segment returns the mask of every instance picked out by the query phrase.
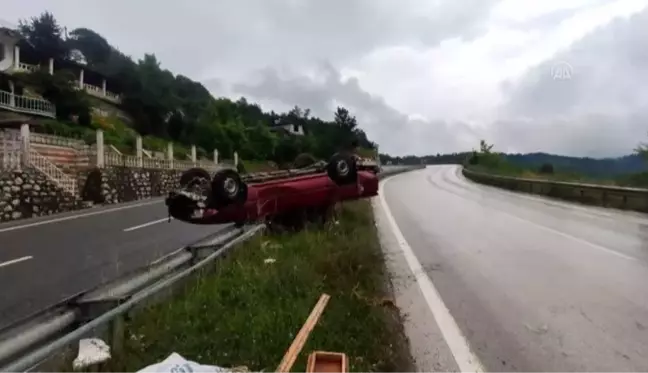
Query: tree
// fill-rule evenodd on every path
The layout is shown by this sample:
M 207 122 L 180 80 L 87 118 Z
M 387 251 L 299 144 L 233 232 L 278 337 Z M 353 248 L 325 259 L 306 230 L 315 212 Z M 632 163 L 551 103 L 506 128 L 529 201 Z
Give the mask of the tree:
M 247 138 L 249 142 L 251 151 L 250 158 L 259 160 L 272 159 L 279 140 L 275 134 L 271 132 L 268 126 L 262 122 L 258 122 L 255 126 L 246 128 Z
M 84 58 L 87 65 L 98 70 L 102 71 L 106 64 L 110 59 L 111 55 L 113 52 L 112 48 L 105 38 L 90 29 L 84 28 L 77 28 L 71 32 L 67 41 L 67 47 L 71 50 L 76 50 L 80 51 Z
M 539 170 L 539 173 L 544 174 L 553 174 L 554 172 L 554 168 L 552 164 L 550 163 L 546 163 L 542 164 Z
M 643 143 L 639 143 L 637 147 L 634 150 L 634 154 L 638 155 L 648 160 L 648 144 L 641 142 Z
M 493 144 L 490 145 L 486 143 L 486 141 L 482 139 L 481 141 L 480 139 L 480 152 L 486 154 L 490 154 L 493 147 Z
M 19 31 L 29 44 L 40 54 L 58 59 L 66 60 L 69 56 L 69 50 L 63 38 L 61 28 L 54 17 L 51 12 L 45 12 L 37 17 L 33 17 L 29 20 L 19 20 Z
M 337 107 L 334 117 L 334 122 L 340 127 L 346 130 L 351 131 L 356 128 L 357 124 L 355 117 L 350 115 L 348 109 L 341 107 Z

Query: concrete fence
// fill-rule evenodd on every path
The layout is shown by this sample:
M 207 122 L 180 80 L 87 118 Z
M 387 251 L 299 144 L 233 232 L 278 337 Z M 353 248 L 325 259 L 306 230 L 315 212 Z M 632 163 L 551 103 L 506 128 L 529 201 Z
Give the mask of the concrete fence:
M 643 212 L 648 212 L 648 189 L 577 183 L 501 176 L 488 174 L 471 170 L 467 168 L 463 168 L 462 172 L 465 177 L 475 182 L 510 190 L 540 195 L 592 205 L 638 211 Z
M 105 143 L 103 130 L 96 130 L 96 142 L 90 146 L 81 140 L 31 132 L 29 125 L 23 124 L 20 131 L 9 129 L 0 131 L 0 169 L 19 169 L 29 165 L 30 154 L 36 152 L 49 160 L 56 166 L 60 168 L 76 168 L 120 166 L 124 167 L 178 170 L 184 170 L 194 167 L 200 167 L 212 171 L 219 167 L 219 150 L 213 149 L 213 159 L 198 159 L 196 146 L 192 144 L 190 159 L 182 160 L 175 158 L 173 142 L 168 143 L 165 158 L 153 157 L 151 152 L 144 149 L 142 145 L 142 136 L 137 136 L 135 154 L 124 154 Z M 233 166 L 237 166 L 239 161 L 238 153 L 234 152 Z

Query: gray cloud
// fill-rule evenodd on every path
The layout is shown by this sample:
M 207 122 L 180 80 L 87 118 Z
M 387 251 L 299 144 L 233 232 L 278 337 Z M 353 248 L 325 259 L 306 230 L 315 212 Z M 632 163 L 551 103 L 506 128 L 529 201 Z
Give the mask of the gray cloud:
M 281 71 L 271 68 L 259 71 L 254 82 L 233 85 L 233 91 L 271 105 L 288 107 L 295 105 L 311 109 L 313 114 L 325 118 L 331 118 L 337 105 L 347 107 L 357 118 L 362 127 L 373 140 L 381 144 L 381 151 L 400 154 L 424 154 L 456 151 L 458 147 L 470 146 L 478 140 L 471 128 L 463 123 L 450 123 L 441 120 L 431 121 L 413 119 L 389 106 L 382 98 L 370 94 L 362 89 L 355 78 L 343 80 L 339 72 L 329 64 L 321 64 L 316 79 L 285 70 Z
M 146 0 L 135 1 L 115 0 L 108 2 L 100 0 L 31 0 L 28 4 L 3 4 L 3 18 L 10 20 L 36 15 L 46 9 L 51 10 L 62 23 L 72 27 L 87 26 L 104 35 L 125 52 L 139 58 L 145 52 L 155 52 L 166 67 L 194 78 L 209 78 L 232 74 L 242 76 L 249 71 L 268 66 L 283 64 L 301 65 L 324 59 L 339 63 L 359 58 L 379 46 L 418 43 L 431 46 L 448 37 L 469 37 L 477 35 L 481 23 L 497 0 L 458 0 L 434 2 L 424 11 L 419 0 L 404 0 L 397 2 L 390 0 L 331 0 L 327 1 L 263 0 L 194 0 L 185 2 Z
M 462 81 L 452 93 L 438 92 L 432 87 L 428 96 L 405 98 L 414 107 L 432 108 L 440 120 L 415 120 L 392 106 L 376 92 L 368 93 L 356 78 L 344 80 L 338 70 L 356 64 L 377 50 L 392 46 L 402 46 L 429 51 L 450 39 L 467 42 L 485 35 L 492 27 L 492 11 L 501 0 L 404 0 L 397 2 L 390 0 L 273 0 L 194 0 L 186 2 L 143 0 L 136 1 L 116 0 L 31 0 L 4 4 L 2 17 L 11 23 L 49 9 L 69 29 L 84 26 L 94 29 L 123 51 L 137 58 L 147 52 L 156 54 L 166 69 L 203 81 L 214 94 L 235 97 L 245 95 L 262 103 L 265 108 L 289 108 L 296 104 L 311 108 L 313 113 L 329 119 L 336 105 L 345 105 L 356 115 L 371 138 L 381 144 L 382 150 L 398 154 L 420 154 L 467 150 L 481 138 L 494 142 L 501 150 L 544 151 L 580 155 L 618 155 L 628 153 L 645 135 L 648 103 L 648 87 L 642 78 L 648 75 L 648 49 L 642 47 L 648 37 L 648 11 L 626 20 L 621 19 L 595 31 L 560 54 L 530 70 L 519 79 L 502 83 L 500 87 L 506 102 L 496 110 L 496 122 L 470 125 L 444 118 L 445 102 L 465 102 L 461 100 L 442 100 L 438 95 L 460 94 L 462 90 L 471 90 L 470 83 Z M 504 21 L 496 26 L 524 32 L 546 32 L 585 8 L 611 2 L 607 0 L 595 0 L 582 7 L 556 11 L 525 21 Z M 503 62 L 516 57 L 525 45 L 496 45 L 490 53 Z M 558 81 L 551 79 L 551 67 L 561 59 L 573 67 L 572 80 Z M 396 85 L 401 75 L 412 80 L 413 71 L 388 71 Z M 427 67 L 404 63 L 392 69 L 417 70 Z
M 618 155 L 627 154 L 645 137 L 648 130 L 648 86 L 643 78 L 648 76 L 648 51 L 645 47 L 645 42 L 648 38 L 648 9 L 627 19 L 619 19 L 587 36 L 562 53 L 536 67 L 517 82 L 510 82 L 503 88 L 510 99 L 500 113 L 509 120 L 494 124 L 493 138 L 496 142 L 529 150 L 543 150 L 563 153 L 596 156 Z M 569 66 L 572 73 L 570 80 L 554 80 L 552 74 L 556 66 Z M 516 125 L 513 118 L 519 118 Z

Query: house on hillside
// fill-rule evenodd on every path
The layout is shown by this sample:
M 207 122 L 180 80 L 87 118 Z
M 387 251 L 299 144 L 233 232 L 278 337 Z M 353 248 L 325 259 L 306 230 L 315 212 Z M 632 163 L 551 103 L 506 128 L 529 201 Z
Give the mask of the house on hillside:
M 53 104 L 36 93 L 14 76 L 20 72 L 32 72 L 42 69 L 52 74 L 59 70 L 65 70 L 74 74 L 75 78 L 73 82 L 77 89 L 83 91 L 90 96 L 93 108 L 93 115 L 100 116 L 116 115 L 123 118 L 128 116 L 119 107 L 121 100 L 119 94 L 114 92 L 108 79 L 100 73 L 89 68 L 82 63 L 68 60 L 60 60 L 45 55 L 34 48 L 23 38 L 18 31 L 9 27 L 0 25 L 0 110 L 6 110 L 41 117 L 56 118 L 56 109 Z
M 292 135 L 301 136 L 305 134 L 303 126 L 299 124 L 294 124 L 289 122 L 282 118 L 277 118 L 270 126 L 271 131 L 284 133 Z

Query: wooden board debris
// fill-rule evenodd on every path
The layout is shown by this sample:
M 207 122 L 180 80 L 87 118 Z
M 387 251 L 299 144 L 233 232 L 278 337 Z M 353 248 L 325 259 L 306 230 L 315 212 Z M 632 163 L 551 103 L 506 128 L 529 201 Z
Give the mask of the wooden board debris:
M 321 316 L 330 298 L 330 296 L 326 294 L 322 294 L 314 308 L 312 310 L 309 316 L 290 346 L 276 370 L 276 372 L 280 372 L 285 373 L 290 371 L 297 358 L 297 357 L 303 348 L 311 332 Z

